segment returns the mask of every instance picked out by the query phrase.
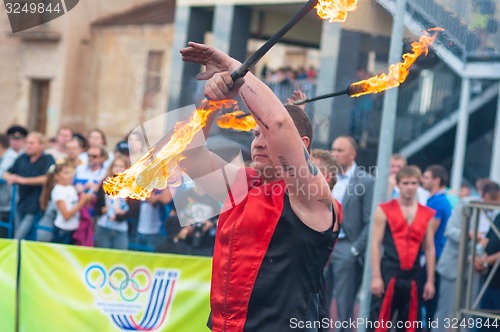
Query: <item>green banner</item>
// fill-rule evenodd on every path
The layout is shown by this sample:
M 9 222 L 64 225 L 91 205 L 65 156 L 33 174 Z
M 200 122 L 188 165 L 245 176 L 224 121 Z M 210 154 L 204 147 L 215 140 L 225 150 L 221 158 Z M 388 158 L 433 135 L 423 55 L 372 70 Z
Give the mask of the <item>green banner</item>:
M 21 265 L 19 311 L 19 331 L 81 332 L 94 331 L 161 331 L 190 332 L 207 330 L 206 324 L 209 313 L 209 297 L 211 266 L 211 259 L 186 256 L 151 254 L 137 252 L 109 250 L 23 241 L 21 245 Z
M 16 284 L 18 261 L 18 241 L 12 240 L 0 239 L 0 310 L 1 314 L 0 325 L 0 331 L 4 332 L 15 332 L 16 312 Z

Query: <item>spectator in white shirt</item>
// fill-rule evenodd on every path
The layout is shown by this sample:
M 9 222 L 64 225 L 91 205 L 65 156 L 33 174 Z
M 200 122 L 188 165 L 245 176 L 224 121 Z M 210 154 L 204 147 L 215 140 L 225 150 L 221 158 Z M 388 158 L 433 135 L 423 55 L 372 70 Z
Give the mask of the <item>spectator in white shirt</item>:
M 79 193 L 87 191 L 97 192 L 100 184 L 106 175 L 107 169 L 103 166 L 108 157 L 107 151 L 102 147 L 90 147 L 88 150 L 88 163 L 85 165 L 81 165 L 76 168 L 76 172 L 74 180 L 75 187 Z

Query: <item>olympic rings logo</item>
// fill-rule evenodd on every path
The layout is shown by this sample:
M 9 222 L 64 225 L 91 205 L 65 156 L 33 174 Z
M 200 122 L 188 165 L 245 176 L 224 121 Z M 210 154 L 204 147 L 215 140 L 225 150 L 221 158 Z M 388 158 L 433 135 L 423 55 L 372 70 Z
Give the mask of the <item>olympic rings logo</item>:
M 130 274 L 127 269 L 122 266 L 114 266 L 108 272 L 101 264 L 93 264 L 88 267 L 85 272 L 85 282 L 90 289 L 95 290 L 98 296 L 102 299 L 108 301 L 115 300 L 119 295 L 122 300 L 126 302 L 133 302 L 143 293 L 147 292 L 151 288 L 152 282 L 152 277 L 150 271 L 142 267 L 134 269 Z

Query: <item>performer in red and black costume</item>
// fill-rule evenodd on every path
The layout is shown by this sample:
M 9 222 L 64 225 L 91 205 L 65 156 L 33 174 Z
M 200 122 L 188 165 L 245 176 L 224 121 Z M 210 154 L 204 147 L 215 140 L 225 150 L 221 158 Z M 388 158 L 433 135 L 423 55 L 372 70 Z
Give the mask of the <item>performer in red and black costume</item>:
M 408 166 L 400 170 L 396 176 L 396 181 L 400 191 L 400 197 L 380 205 L 375 212 L 372 248 L 372 281 L 371 290 L 373 294 L 372 301 L 371 322 L 389 322 L 397 312 L 396 321 L 400 324 L 407 322 L 414 322 L 406 325 L 401 325 L 398 331 L 416 331 L 417 323 L 419 319 L 418 308 L 418 300 L 419 296 L 418 281 L 420 274 L 419 254 L 422 248 L 425 252 L 428 279 L 423 290 L 423 296 L 425 300 L 433 298 L 435 292 L 434 277 L 435 266 L 434 223 L 429 222 L 434 218 L 435 211 L 427 207 L 420 205 L 416 199 L 416 194 L 419 184 L 420 172 L 416 167 Z M 387 331 L 387 324 L 379 325 L 374 331 Z M 385 250 L 381 259 L 381 246 Z
M 206 149 L 192 149 L 187 153 L 182 165 L 191 177 L 197 178 L 223 167 L 228 179 L 247 179 L 244 183 L 248 193 L 240 203 L 224 209 L 219 219 L 213 260 L 211 294 L 211 317 L 209 327 L 216 332 L 263 331 L 289 331 L 294 327 L 294 321 L 311 323 L 293 331 L 323 331 L 318 324 L 321 318 L 328 317 L 325 311 L 323 269 L 331 253 L 338 233 L 338 229 L 329 186 L 308 155 L 312 137 L 312 126 L 306 114 L 299 108 L 292 106 L 286 108 L 267 86 L 250 73 L 233 83 L 230 73 L 239 67 L 240 63 L 217 49 L 196 43 L 189 43 L 188 47 L 181 51 L 184 60 L 205 65 L 207 71 L 198 75 L 197 79 L 208 79 L 204 92 L 212 100 L 230 99 L 238 93 L 257 122 L 251 147 L 253 167 L 245 169 L 232 167 Z M 219 183 L 207 184 L 212 195 L 217 196 L 213 189 L 220 188 L 223 195 L 226 188 Z M 231 187 L 231 197 L 238 196 L 234 182 Z M 209 169 L 200 169 L 205 164 Z

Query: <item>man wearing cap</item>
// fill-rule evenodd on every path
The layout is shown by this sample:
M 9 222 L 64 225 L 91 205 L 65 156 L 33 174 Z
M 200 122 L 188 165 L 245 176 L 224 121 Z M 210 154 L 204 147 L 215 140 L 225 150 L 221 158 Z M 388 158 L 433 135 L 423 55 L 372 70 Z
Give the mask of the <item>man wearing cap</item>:
M 17 205 L 15 239 L 25 239 L 31 230 L 36 214 L 40 212 L 39 198 L 42 190 L 42 186 L 46 181 L 46 173 L 50 166 L 55 163 L 52 156 L 44 154 L 45 139 L 42 133 L 33 132 L 28 135 L 26 142 L 26 151 L 19 156 L 3 177 L 8 184 L 19 184 L 19 199 Z
M 19 154 L 24 148 L 26 137 L 28 133 L 26 129 L 20 126 L 14 125 L 7 130 L 6 135 L 0 135 L 0 179 L 2 179 L 6 171 L 13 165 Z M 10 211 L 11 199 L 11 192 L 12 186 L 2 181 L 4 183 L 0 183 L 0 221 L 8 221 L 10 213 L 14 213 L 14 211 Z M 6 237 L 7 233 L 7 229 L 2 229 L 0 232 L 0 237 Z
M 18 125 L 14 125 L 9 128 L 6 133 L 9 138 L 10 148 L 12 150 L 17 154 L 16 157 L 24 150 L 25 145 L 26 141 L 26 137 L 28 136 L 28 130 L 23 127 Z

